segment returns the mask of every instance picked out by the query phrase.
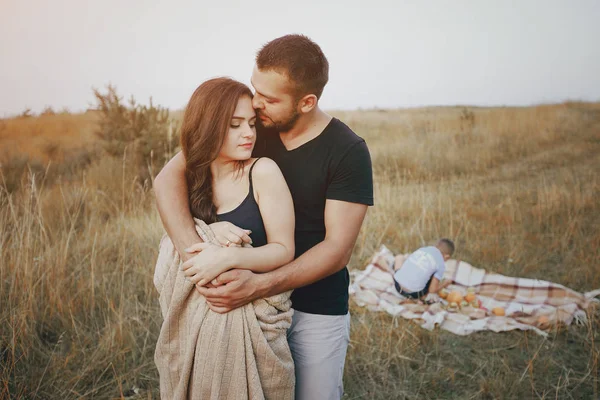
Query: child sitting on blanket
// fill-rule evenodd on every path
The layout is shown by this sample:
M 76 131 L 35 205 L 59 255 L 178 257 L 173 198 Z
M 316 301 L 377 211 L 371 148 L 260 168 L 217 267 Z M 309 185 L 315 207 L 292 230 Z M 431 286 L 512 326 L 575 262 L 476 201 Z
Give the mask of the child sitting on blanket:
M 405 297 L 417 299 L 427 295 L 429 293 L 433 294 L 446 287 L 452 282 L 448 281 L 442 283 L 445 267 L 445 261 L 449 259 L 454 252 L 455 247 L 453 241 L 443 238 L 437 242 L 436 246 L 430 246 L 421 248 L 411 254 L 402 262 L 401 258 L 397 257 L 394 267 L 395 272 L 394 275 L 395 286 L 399 294 Z

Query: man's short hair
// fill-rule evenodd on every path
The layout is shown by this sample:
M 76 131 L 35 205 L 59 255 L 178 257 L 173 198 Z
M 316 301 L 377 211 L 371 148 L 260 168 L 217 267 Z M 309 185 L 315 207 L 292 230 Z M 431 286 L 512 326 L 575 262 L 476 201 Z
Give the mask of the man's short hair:
M 285 74 L 296 87 L 296 96 L 302 97 L 308 94 L 314 94 L 317 98 L 321 97 L 324 88 L 328 81 L 329 64 L 327 59 L 319 46 L 306 36 L 298 34 L 290 34 L 274 39 L 263 46 L 256 55 L 256 64 L 259 70 L 273 70 Z
M 450 256 L 452 256 L 455 250 L 455 246 L 452 240 L 445 238 L 443 238 L 438 241 L 437 246 L 441 248 L 443 253 L 447 254 Z

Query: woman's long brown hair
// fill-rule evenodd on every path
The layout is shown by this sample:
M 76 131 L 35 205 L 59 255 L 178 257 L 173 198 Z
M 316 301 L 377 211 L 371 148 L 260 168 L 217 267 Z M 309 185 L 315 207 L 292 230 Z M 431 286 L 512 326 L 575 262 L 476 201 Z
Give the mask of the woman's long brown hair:
M 208 223 L 217 221 L 216 209 L 213 199 L 212 175 L 210 165 L 217 157 L 224 142 L 230 126 L 233 115 L 239 99 L 243 96 L 252 97 L 252 93 L 246 85 L 229 78 L 215 78 L 202 83 L 194 92 L 185 110 L 181 130 L 181 144 L 186 164 L 185 172 L 192 215 Z M 243 168 L 245 162 L 241 161 L 239 167 Z

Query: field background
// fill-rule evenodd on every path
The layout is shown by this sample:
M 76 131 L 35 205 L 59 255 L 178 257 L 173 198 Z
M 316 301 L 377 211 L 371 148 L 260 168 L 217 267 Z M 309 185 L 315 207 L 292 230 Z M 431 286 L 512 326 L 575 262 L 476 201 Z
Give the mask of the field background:
M 109 94 L 97 94 L 99 111 L 77 114 L 47 112 L 40 117 L 22 116 L 0 121 L 0 399 L 158 398 L 157 375 L 152 358 L 161 320 L 152 278 L 158 243 L 163 231 L 154 203 L 151 178 L 176 151 L 177 121 L 182 114 L 120 102 Z M 583 292 L 600 287 L 600 103 L 569 103 L 520 108 L 439 107 L 404 110 L 375 110 L 332 112 L 365 138 L 373 155 L 376 206 L 370 209 L 355 248 L 349 268 L 362 268 L 381 243 L 396 252 L 409 252 L 444 235 L 456 240 L 456 257 L 502 274 L 551 280 Z M 587 325 L 554 328 L 546 339 L 531 333 L 477 333 L 464 338 L 440 331 L 428 332 L 411 323 L 380 313 L 367 312 L 351 303 L 352 334 L 345 372 L 345 399 L 599 399 L 600 324 L 597 311 L 591 311 Z

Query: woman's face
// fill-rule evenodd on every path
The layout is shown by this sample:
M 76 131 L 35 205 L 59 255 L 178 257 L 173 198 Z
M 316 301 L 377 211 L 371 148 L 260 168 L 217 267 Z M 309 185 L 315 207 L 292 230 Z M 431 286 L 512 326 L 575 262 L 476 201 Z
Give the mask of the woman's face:
M 244 96 L 239 99 L 230 123 L 230 127 L 220 152 L 219 157 L 226 161 L 230 161 L 245 160 L 250 158 L 252 153 L 256 138 L 256 132 L 255 128 L 256 116 L 252 104 L 252 100 L 249 96 Z

